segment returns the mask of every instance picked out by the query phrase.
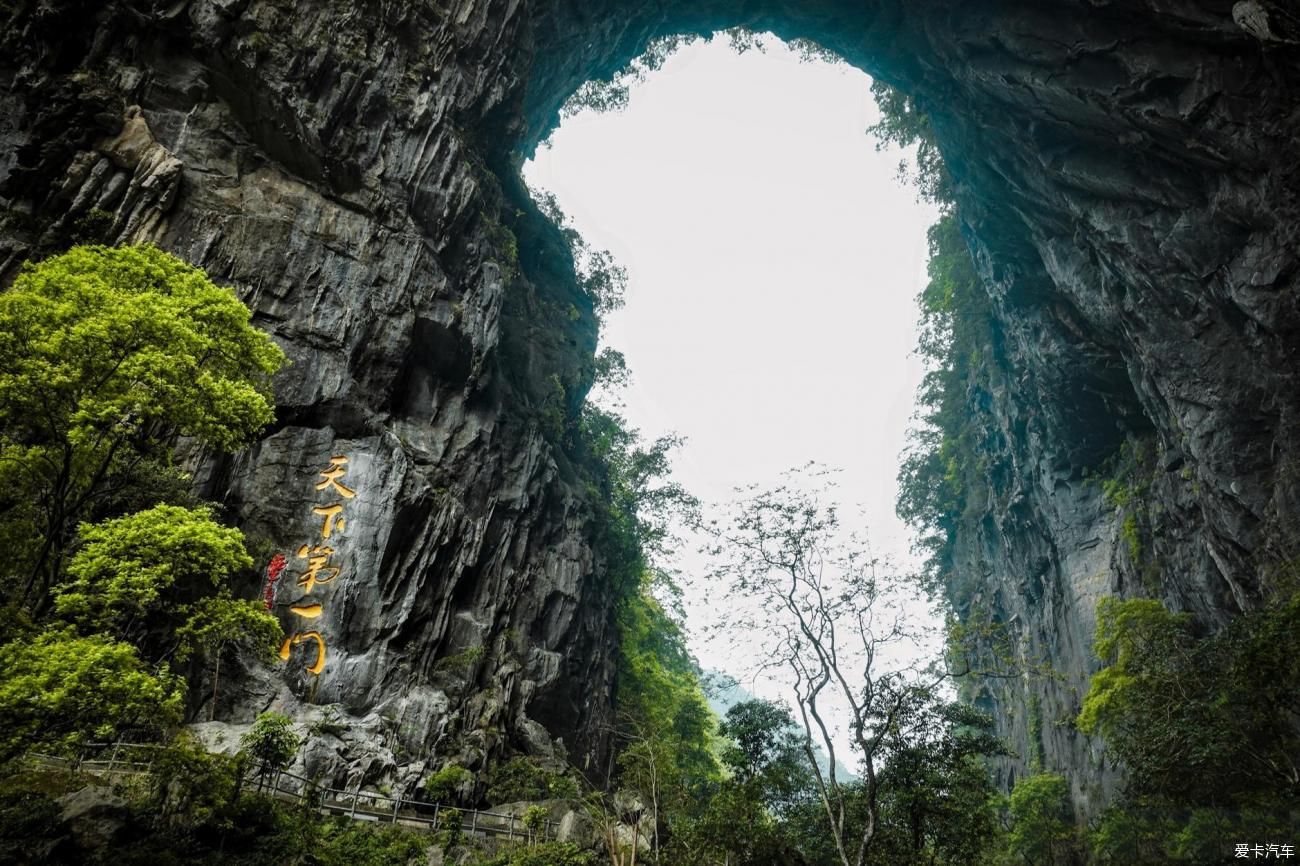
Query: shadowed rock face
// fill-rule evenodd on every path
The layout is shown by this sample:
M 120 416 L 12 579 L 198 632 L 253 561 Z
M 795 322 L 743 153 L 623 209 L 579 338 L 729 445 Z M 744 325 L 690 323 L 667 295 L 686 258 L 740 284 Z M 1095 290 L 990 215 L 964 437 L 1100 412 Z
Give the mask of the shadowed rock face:
M 816 40 L 924 102 L 955 180 L 965 232 L 996 311 L 983 388 L 970 396 L 989 451 L 988 501 L 963 519 L 957 558 L 1028 657 L 1047 653 L 1063 678 L 991 684 L 984 693 L 1022 759 L 1001 768 L 1008 783 L 1041 747 L 1045 766 L 1071 772 L 1079 805 L 1091 812 L 1116 781 L 1102 751 L 1066 726 L 1087 683 L 1095 602 L 1104 593 L 1152 592 L 1214 626 L 1258 601 L 1271 568 L 1294 557 L 1297 444 L 1297 58 L 1295 17 L 1274 2 L 835 0 L 444 0 L 436 2 L 217 0 L 83 4 L 17 2 L 0 39 L 0 269 L 8 280 L 23 257 L 81 239 L 157 242 L 234 286 L 294 362 L 277 380 L 278 422 L 253 449 L 236 457 L 193 455 L 203 493 L 227 503 L 243 527 L 291 562 L 277 600 L 287 626 L 299 545 L 320 542 L 322 519 L 310 509 L 336 501 L 314 487 L 333 456 L 347 456 L 347 528 L 330 539 L 340 577 L 319 591 L 329 656 L 319 678 L 302 671 L 315 653 L 304 643 L 284 668 L 251 672 L 217 712 L 236 723 L 271 705 L 314 719 L 313 704 L 336 704 L 361 734 L 316 747 L 309 760 L 341 781 L 416 780 L 432 750 L 452 741 L 470 766 L 507 747 L 548 755 L 556 738 L 593 773 L 606 762 L 616 639 L 584 472 L 542 421 L 547 409 L 576 413 L 590 382 L 595 325 L 561 239 L 525 196 L 516 171 L 576 86 L 621 67 L 655 35 L 743 25 Z M 1120 538 L 1121 520 L 1087 478 L 1128 440 L 1147 449 L 1138 547 Z

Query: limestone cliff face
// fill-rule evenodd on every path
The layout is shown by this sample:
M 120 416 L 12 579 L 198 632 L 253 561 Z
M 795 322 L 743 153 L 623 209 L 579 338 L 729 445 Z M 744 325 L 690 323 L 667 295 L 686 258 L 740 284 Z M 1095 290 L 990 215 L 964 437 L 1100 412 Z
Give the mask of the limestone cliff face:
M 277 383 L 280 419 L 256 447 L 234 459 L 195 454 L 203 489 L 300 574 L 299 546 L 318 543 L 333 490 L 315 490 L 332 457 L 347 456 L 346 528 L 331 539 L 340 575 L 321 592 L 329 660 L 318 678 L 302 671 L 315 651 L 297 646 L 286 669 L 255 673 L 220 715 L 237 721 L 270 704 L 313 718 L 315 705 L 338 704 L 366 735 L 315 748 L 308 761 L 357 780 L 414 781 L 433 748 L 454 739 L 470 764 L 508 747 L 549 754 L 558 738 L 581 766 L 603 764 L 615 647 L 602 563 L 593 548 L 593 505 L 584 479 L 544 418 L 577 410 L 589 384 L 595 324 L 559 237 L 526 198 L 516 170 L 578 84 L 618 68 L 655 35 L 744 24 L 813 40 L 924 100 L 957 184 L 965 232 L 995 307 L 985 386 L 971 394 L 990 452 L 988 495 L 959 535 L 959 555 L 1027 655 L 1048 654 L 1064 678 L 992 685 L 987 695 L 1023 759 L 1003 769 L 1020 774 L 1039 747 L 1045 766 L 1072 772 L 1080 805 L 1092 808 L 1115 778 L 1100 750 L 1065 726 L 1093 664 L 1089 650 L 1096 598 L 1105 593 L 1154 592 L 1212 625 L 1256 603 L 1272 564 L 1294 557 L 1298 309 L 1296 300 L 1297 34 L 1294 16 L 1272 0 L 959 0 L 386 0 L 382 2 L 239 0 L 18 1 L 0 37 L 0 269 L 8 279 L 22 258 L 78 240 L 155 241 L 235 287 L 294 361 Z M 1129 439 L 1146 452 L 1141 513 L 1115 513 L 1089 478 Z M 1137 527 L 1138 549 L 1119 529 Z
M 3 71 L 4 267 L 73 237 L 156 242 L 233 285 L 292 359 L 276 384 L 278 421 L 255 447 L 235 458 L 195 455 L 202 492 L 226 505 L 263 551 L 289 560 L 275 600 L 286 627 L 319 630 L 328 645 L 325 669 L 314 677 L 315 641 L 293 646 L 287 666 L 253 673 L 217 714 L 241 722 L 267 706 L 318 719 L 312 705 L 339 705 L 336 729 L 353 726 L 352 734 L 318 740 L 306 756 L 309 772 L 326 771 L 336 783 L 418 782 L 424 759 L 452 746 L 471 768 L 504 748 L 550 755 L 558 740 L 578 765 L 602 770 L 616 648 L 601 563 L 591 548 L 591 497 L 538 419 L 543 408 L 576 411 L 595 339 L 589 304 L 576 288 L 561 241 L 513 186 L 509 202 L 487 163 L 488 115 L 519 87 L 513 38 L 524 20 L 514 10 L 487 4 L 235 3 L 159 5 L 21 4 L 5 48 L 17 56 Z M 316 589 L 324 615 L 306 624 L 287 613 L 295 579 L 310 563 L 296 555 L 303 544 L 332 547 L 336 579 Z M 315 486 L 336 456 L 345 456 L 349 499 Z M 326 518 L 311 509 L 342 503 L 346 528 L 322 539 Z

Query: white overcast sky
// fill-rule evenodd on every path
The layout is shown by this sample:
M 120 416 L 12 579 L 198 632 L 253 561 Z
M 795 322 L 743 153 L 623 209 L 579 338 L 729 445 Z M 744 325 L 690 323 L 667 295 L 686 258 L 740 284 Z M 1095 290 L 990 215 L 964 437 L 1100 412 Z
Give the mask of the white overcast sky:
M 625 416 L 649 438 L 674 430 L 688 439 L 675 461 L 677 479 L 703 500 L 725 501 L 738 485 L 776 483 L 780 472 L 813 460 L 839 468 L 844 501 L 862 505 L 874 549 L 906 563 L 910 534 L 894 515 L 895 478 L 922 368 L 916 357 L 916 295 L 924 283 L 926 230 L 937 214 L 894 178 L 900 151 L 878 152 L 866 129 L 877 117 L 867 75 L 844 64 L 806 63 L 774 39 L 766 52 L 735 53 L 722 38 L 685 47 L 633 91 L 628 109 L 614 114 L 583 113 L 565 121 L 524 170 L 530 186 L 551 191 L 592 246 L 609 249 L 630 274 L 625 308 L 609 317 L 601 342 L 625 352 L 634 380 L 622 396 Z M 743 674 L 732 661 L 697 643 L 701 664 Z M 698 629 L 710 612 L 688 606 L 689 622 Z M 688 574 L 697 563 L 687 554 L 680 565 Z

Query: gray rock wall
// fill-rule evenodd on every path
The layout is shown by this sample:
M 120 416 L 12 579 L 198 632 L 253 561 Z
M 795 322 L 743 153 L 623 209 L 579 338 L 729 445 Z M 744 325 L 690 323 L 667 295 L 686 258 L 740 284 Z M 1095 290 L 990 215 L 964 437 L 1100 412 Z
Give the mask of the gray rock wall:
M 287 707 L 307 719 L 332 702 L 369 733 L 319 760 L 355 769 L 365 742 L 384 741 L 378 773 L 425 761 L 451 730 L 470 764 L 506 747 L 547 753 L 554 737 L 592 771 L 604 764 L 615 650 L 602 562 L 593 550 L 593 507 L 580 469 L 541 421 L 547 406 L 574 414 L 589 385 L 595 326 L 559 236 L 529 202 L 515 173 L 523 157 L 556 121 L 556 109 L 582 81 L 614 71 L 658 34 L 745 24 L 814 39 L 923 100 L 957 184 L 964 228 L 995 308 L 985 387 L 971 399 L 992 449 L 988 500 L 961 529 L 958 564 L 978 579 L 1026 658 L 1048 655 L 1062 677 L 990 684 L 986 695 L 1023 759 L 1003 767 L 1004 778 L 1025 772 L 1041 741 L 1043 765 L 1072 773 L 1079 803 L 1091 810 L 1116 779 L 1102 752 L 1066 725 L 1094 663 L 1088 650 L 1098 596 L 1151 591 L 1213 625 L 1258 602 L 1270 569 L 1291 559 L 1295 533 L 1297 56 L 1293 15 L 1271 0 L 1240 3 L 1187 0 L 874 0 L 441 0 L 434 2 L 211 0 L 18 3 L 0 39 L 0 271 L 74 240 L 155 241 L 235 287 L 294 361 L 278 380 L 279 421 L 256 447 L 234 459 L 195 454 L 200 486 L 297 569 L 296 550 L 320 534 L 318 474 L 336 454 L 348 456 L 348 528 L 334 545 L 341 574 L 321 592 L 329 660 L 319 678 L 302 672 L 312 647 L 295 647 L 286 672 L 256 671 L 218 714 L 238 722 L 265 706 Z M 1131 439 L 1149 450 L 1137 557 L 1091 474 Z

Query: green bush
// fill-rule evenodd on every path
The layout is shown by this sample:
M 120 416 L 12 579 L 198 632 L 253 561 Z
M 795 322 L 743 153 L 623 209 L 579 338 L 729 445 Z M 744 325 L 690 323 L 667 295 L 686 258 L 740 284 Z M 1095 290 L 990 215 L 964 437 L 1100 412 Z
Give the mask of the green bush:
M 225 817 L 239 797 L 245 764 L 243 759 L 210 753 L 190 734 L 182 733 L 171 744 L 157 752 L 150 768 L 150 783 L 149 806 L 159 823 L 174 827 L 192 828 L 203 825 L 227 826 Z
M 185 683 L 168 673 L 153 674 L 142 661 L 133 646 L 101 636 L 80 637 L 70 630 L 51 629 L 29 640 L 14 641 L 0 648 L 0 761 L 8 760 L 32 748 L 71 754 L 89 740 L 112 740 L 127 732 L 156 734 L 181 721 Z
M 340 818 L 320 826 L 310 854 L 313 866 L 408 866 L 412 861 L 424 863 L 427 840 L 409 830 L 395 826 L 370 827 L 360 822 Z
M 1011 853 L 1025 863 L 1040 866 L 1072 862 L 1075 846 L 1075 830 L 1072 822 L 1067 779 L 1057 774 L 1038 774 L 1021 779 L 1015 786 L 1010 797 L 1011 826 L 1008 838 L 1008 846 Z
M 450 764 L 430 776 L 424 783 L 424 790 L 429 799 L 436 803 L 453 802 L 460 800 L 460 790 L 473 779 L 473 774 L 465 768 L 455 764 Z
M 1101 736 L 1128 770 L 1129 784 L 1121 804 L 1105 815 L 1090 841 L 1099 863 L 1163 862 L 1210 865 L 1231 859 L 1235 842 L 1290 837 L 1300 822 L 1300 790 L 1292 770 L 1300 760 L 1300 734 L 1291 720 L 1300 716 L 1300 596 L 1283 595 L 1237 618 L 1218 634 L 1200 635 L 1191 616 L 1171 612 L 1155 599 L 1104 599 L 1099 606 L 1094 649 L 1106 666 L 1094 674 L 1077 723 L 1080 731 Z
M 246 754 L 262 774 L 268 774 L 285 768 L 291 763 L 302 741 L 292 730 L 292 721 L 283 714 L 268 712 L 259 715 L 253 726 L 241 739 L 241 753 Z
M 441 810 L 437 824 L 437 838 L 440 846 L 445 855 L 460 844 L 464 835 L 462 814 L 459 809 L 451 808 Z
M 517 756 L 489 770 L 486 797 L 489 803 L 498 804 L 532 800 L 565 799 L 575 798 L 579 792 L 577 783 L 566 775 L 545 769 L 534 759 L 524 756 Z
M 592 854 L 569 842 L 547 842 L 513 851 L 479 863 L 474 866 L 595 866 L 596 860 Z

